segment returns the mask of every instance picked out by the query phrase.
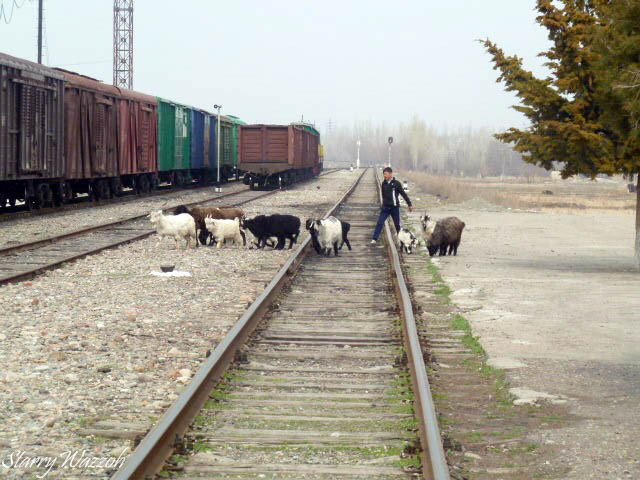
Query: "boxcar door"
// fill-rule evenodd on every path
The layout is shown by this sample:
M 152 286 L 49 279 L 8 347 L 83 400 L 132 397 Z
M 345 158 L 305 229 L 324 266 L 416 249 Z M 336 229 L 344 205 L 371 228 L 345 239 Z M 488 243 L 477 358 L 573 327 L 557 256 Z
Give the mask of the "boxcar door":
M 18 100 L 19 136 L 19 174 L 46 173 L 46 165 L 50 164 L 54 150 L 54 141 L 53 132 L 49 131 L 46 112 L 48 103 L 51 103 L 53 92 L 47 89 L 21 82 L 18 86 L 19 93 Z
M 108 114 L 107 109 L 107 105 L 96 98 L 93 110 L 91 129 L 91 138 L 92 162 L 91 169 L 93 174 L 106 175 L 107 171 L 107 118 Z
M 175 166 L 179 169 L 185 168 L 184 163 L 184 149 L 187 133 L 186 111 L 181 107 L 175 107 L 175 148 L 174 152 L 175 158 Z
M 148 172 L 152 170 L 152 156 L 153 152 L 152 148 L 153 136 L 153 110 L 145 106 L 141 106 L 139 116 L 140 120 L 139 124 L 138 167 L 141 172 Z
M 210 156 L 211 134 L 210 130 L 211 126 L 211 116 L 204 114 L 204 131 L 203 154 L 203 159 L 204 167 L 206 168 L 210 167 Z

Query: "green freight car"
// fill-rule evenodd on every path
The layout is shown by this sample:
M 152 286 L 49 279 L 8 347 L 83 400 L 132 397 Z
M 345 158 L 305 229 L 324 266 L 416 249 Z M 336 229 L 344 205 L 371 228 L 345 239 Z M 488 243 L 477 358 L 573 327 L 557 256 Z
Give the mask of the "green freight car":
M 162 98 L 158 98 L 158 173 L 160 181 L 168 182 L 178 186 L 191 182 L 190 166 L 191 146 L 191 108 Z
M 239 135 L 239 126 L 246 123 L 234 116 L 228 115 L 223 115 L 221 125 L 221 140 L 220 151 L 221 149 L 220 167 L 221 171 L 220 176 L 223 181 L 235 176 L 238 180 L 240 173 L 238 169 Z

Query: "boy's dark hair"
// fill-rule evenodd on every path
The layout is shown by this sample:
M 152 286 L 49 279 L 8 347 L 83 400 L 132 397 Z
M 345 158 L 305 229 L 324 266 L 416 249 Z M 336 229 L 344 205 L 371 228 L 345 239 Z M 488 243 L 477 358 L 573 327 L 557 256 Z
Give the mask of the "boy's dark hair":
M 392 173 L 393 171 L 391 167 L 386 167 L 383 169 L 383 173 L 386 172 Z

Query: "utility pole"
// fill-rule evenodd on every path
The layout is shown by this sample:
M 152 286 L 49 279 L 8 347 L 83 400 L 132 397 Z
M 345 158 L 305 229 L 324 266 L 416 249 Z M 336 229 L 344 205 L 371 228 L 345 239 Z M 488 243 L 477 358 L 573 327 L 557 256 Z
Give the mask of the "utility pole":
M 391 147 L 393 142 L 393 138 L 391 135 L 388 139 L 388 167 L 392 168 L 391 167 Z
M 129 89 L 133 89 L 133 0 L 114 0 L 113 46 L 113 85 L 117 87 L 121 87 Z
M 42 48 L 43 26 L 43 0 L 39 0 L 38 7 L 38 63 L 42 65 Z
M 221 111 L 222 105 L 217 105 L 217 104 L 213 107 L 218 111 L 217 124 L 217 185 L 220 186 L 220 152 L 221 140 L 220 136 L 221 132 Z

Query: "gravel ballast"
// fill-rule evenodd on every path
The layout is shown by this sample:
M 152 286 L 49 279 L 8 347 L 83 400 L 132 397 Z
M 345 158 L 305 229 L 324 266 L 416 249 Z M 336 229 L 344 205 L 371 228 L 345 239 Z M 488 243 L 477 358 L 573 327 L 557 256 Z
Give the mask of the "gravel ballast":
M 252 249 L 232 246 L 175 250 L 175 243 L 167 238 L 156 248 L 157 235 L 91 256 L 25 282 L 0 287 L 0 301 L 3 306 L 0 334 L 0 355 L 3 359 L 3 370 L 0 374 L 0 450 L 0 473 L 2 477 L 15 478 L 46 473 L 45 463 L 26 469 L 15 466 L 38 455 L 54 458 L 56 463 L 46 478 L 107 476 L 104 458 L 125 458 L 131 442 L 123 437 L 145 431 L 177 397 L 206 356 L 217 344 L 294 250 Z M 299 216 L 303 222 L 299 242 L 305 239 L 304 218 L 321 215 L 335 203 L 357 177 L 357 172 L 339 171 L 242 206 L 247 215 L 285 213 Z M 174 264 L 176 271 L 190 273 L 185 277 L 164 277 L 152 275 L 164 264 Z M 85 458 L 92 456 L 103 460 L 100 469 L 78 463 L 84 449 Z M 75 469 L 68 458 L 77 452 Z M 49 218 L 39 218 L 40 224 L 50 222 Z

